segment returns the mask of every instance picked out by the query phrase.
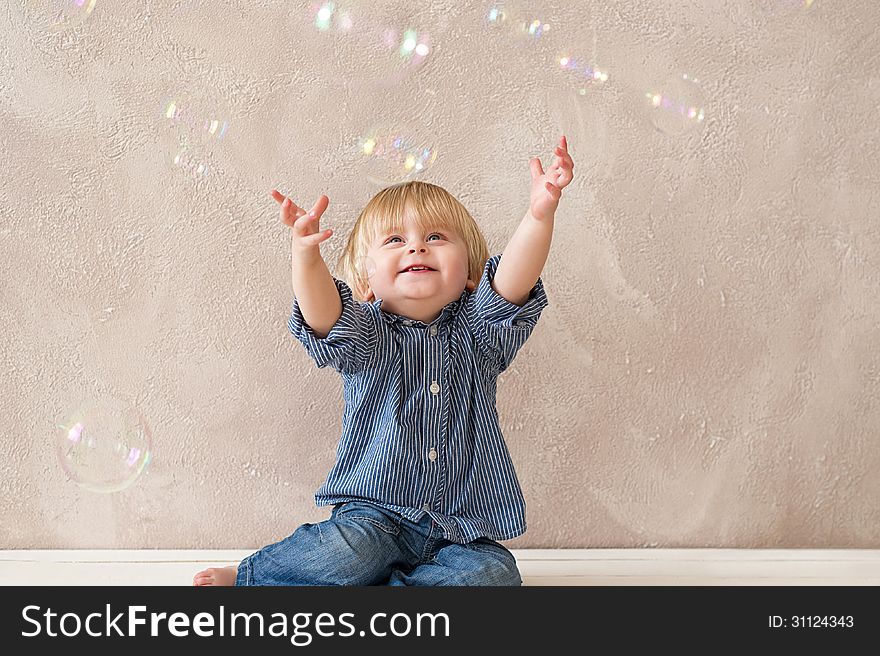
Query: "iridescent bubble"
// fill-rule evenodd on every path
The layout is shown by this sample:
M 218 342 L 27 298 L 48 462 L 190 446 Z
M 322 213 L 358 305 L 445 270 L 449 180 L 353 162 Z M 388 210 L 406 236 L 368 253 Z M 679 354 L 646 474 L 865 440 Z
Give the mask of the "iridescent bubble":
M 159 117 L 161 124 L 161 145 L 172 164 L 197 177 L 207 176 L 211 168 L 209 164 L 213 154 L 231 128 L 230 112 L 224 108 L 224 102 L 213 98 L 207 93 L 197 90 L 180 90 L 165 99 L 160 108 Z
M 525 0 L 509 0 L 498 2 L 491 2 L 487 10 L 485 19 L 488 27 L 492 30 L 512 38 L 536 41 L 540 39 L 551 30 L 551 26 L 545 19 L 545 15 L 541 8 L 541 4 Z
M 814 4 L 814 0 L 756 0 L 759 9 L 766 13 L 772 13 L 776 14 L 783 13 L 790 13 L 802 11 L 808 9 Z
M 166 129 L 187 139 L 189 145 L 200 144 L 213 145 L 223 139 L 230 129 L 229 112 L 219 107 L 222 103 L 208 97 L 201 91 L 182 90 L 162 103 L 161 113 Z
M 105 493 L 121 491 L 132 485 L 145 470 L 152 457 L 152 437 L 150 429 L 140 412 L 132 406 L 110 397 L 84 402 L 62 422 L 58 424 L 55 434 L 55 447 L 60 464 L 69 478 L 82 488 L 92 491 Z
M 25 17 L 29 22 L 50 33 L 66 31 L 73 29 L 86 22 L 93 13 L 97 0 L 27 0 L 24 4 Z
M 648 90 L 645 95 L 652 122 L 657 129 L 667 135 L 676 136 L 701 127 L 705 119 L 705 98 L 698 80 L 690 78 L 687 74 L 672 78 L 665 83 Z
M 309 40 L 310 48 L 316 55 L 316 63 L 327 80 L 349 87 L 384 87 L 396 84 L 419 69 L 431 55 L 433 49 L 431 37 L 420 19 L 409 3 L 391 6 L 373 3 L 340 0 L 340 1 L 310 3 L 306 17 L 314 36 Z
M 172 160 L 173 165 L 192 177 L 199 178 L 208 176 L 210 172 L 211 168 L 208 157 L 199 154 L 193 149 L 187 146 L 183 146 L 178 149 Z
M 403 182 L 428 168 L 437 158 L 436 148 L 426 139 L 417 135 L 413 130 L 406 127 L 394 128 L 381 126 L 370 129 L 358 140 L 358 148 L 365 176 L 371 183 L 382 186 L 386 186 Z
M 573 90 L 580 96 L 585 96 L 590 90 L 608 82 L 610 76 L 608 71 L 600 68 L 585 57 L 569 50 L 565 50 L 556 56 L 556 60 L 566 85 Z

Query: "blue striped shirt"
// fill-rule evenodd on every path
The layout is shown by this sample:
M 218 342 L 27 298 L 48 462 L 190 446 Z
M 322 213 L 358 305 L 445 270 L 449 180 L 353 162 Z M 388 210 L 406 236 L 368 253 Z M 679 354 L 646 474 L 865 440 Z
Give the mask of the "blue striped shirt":
M 327 336 L 319 339 L 304 320 L 296 298 L 287 326 L 319 367 L 330 366 L 343 377 L 345 406 L 335 464 L 314 497 L 317 507 L 353 500 L 366 500 L 389 509 L 416 523 L 426 511 L 442 528 L 446 539 L 463 545 L 481 536 L 503 541 L 525 533 L 525 501 L 499 425 L 496 407 L 496 382 L 531 333 L 547 301 L 540 277 L 523 306 L 514 305 L 490 287 L 501 255 L 489 257 L 475 291 L 463 291 L 459 299 L 446 305 L 431 324 L 380 310 L 382 299 L 367 303 L 354 300 L 348 284 L 333 277 L 342 300 L 342 314 Z

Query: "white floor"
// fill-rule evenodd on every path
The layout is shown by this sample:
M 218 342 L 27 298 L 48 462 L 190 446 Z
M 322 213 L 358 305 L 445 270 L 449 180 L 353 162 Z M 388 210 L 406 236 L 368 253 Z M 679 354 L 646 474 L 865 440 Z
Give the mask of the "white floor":
M 526 585 L 880 585 L 880 550 L 736 549 L 532 549 L 512 550 Z M 191 585 L 193 574 L 206 567 L 235 564 L 252 551 L 246 550 L 219 550 L 201 551 L 179 550 L 0 550 L 0 585 Z

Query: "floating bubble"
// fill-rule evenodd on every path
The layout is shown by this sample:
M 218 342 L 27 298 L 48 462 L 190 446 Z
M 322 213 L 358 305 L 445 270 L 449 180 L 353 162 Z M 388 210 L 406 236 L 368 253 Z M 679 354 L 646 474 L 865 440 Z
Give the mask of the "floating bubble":
M 208 93 L 198 90 L 180 90 L 166 98 L 161 105 L 159 113 L 160 129 L 160 143 L 169 161 L 175 166 L 195 177 L 206 177 L 211 171 L 210 161 L 213 154 L 231 128 L 230 112 L 224 108 L 225 102 L 211 97 Z
M 165 129 L 178 136 L 180 141 L 186 140 L 186 145 L 204 144 L 212 146 L 223 139 L 230 129 L 229 112 L 221 108 L 222 102 L 210 98 L 200 91 L 182 90 L 162 102 L 161 115 Z
M 172 162 L 175 167 L 177 167 L 191 176 L 197 178 L 207 177 L 210 173 L 211 167 L 207 157 L 203 155 L 199 155 L 195 150 L 187 146 L 182 146 L 173 157 Z
M 551 29 L 551 25 L 545 20 L 546 14 L 542 12 L 540 3 L 531 2 L 526 0 L 509 0 L 500 2 L 492 2 L 489 6 L 486 13 L 486 23 L 490 29 L 512 38 L 536 41 L 545 36 Z
M 667 135 L 677 136 L 702 126 L 705 118 L 705 98 L 698 81 L 684 74 L 679 77 L 672 78 L 665 83 L 647 91 L 645 95 L 652 122 L 657 129 Z
M 97 0 L 25 0 L 24 5 L 25 16 L 28 21 L 47 32 L 53 33 L 71 30 L 85 23 L 93 13 Z
M 310 40 L 310 47 L 318 58 L 316 62 L 325 78 L 334 83 L 350 87 L 383 87 L 396 84 L 422 67 L 433 51 L 431 37 L 409 3 L 389 6 L 343 0 L 335 2 L 310 3 L 306 17 L 314 35 Z
M 134 407 L 112 398 L 105 398 L 100 400 L 83 402 L 64 422 L 58 425 L 55 435 L 56 454 L 63 469 L 70 479 L 83 488 L 91 491 L 107 493 L 121 491 L 132 485 L 145 470 L 152 457 L 152 437 L 150 429 L 143 417 Z
M 556 58 L 556 62 L 563 75 L 565 85 L 573 90 L 580 96 L 585 96 L 591 90 L 608 82 L 610 76 L 607 70 L 601 69 L 587 58 L 567 50 L 563 50 Z
M 789 13 L 796 12 L 808 9 L 814 4 L 814 0 L 756 0 L 759 9 L 766 13 Z
M 358 140 L 358 148 L 365 176 L 371 183 L 382 186 L 386 186 L 403 182 L 428 168 L 437 159 L 437 150 L 429 141 L 415 134 L 413 130 L 406 128 L 377 127 L 369 130 Z

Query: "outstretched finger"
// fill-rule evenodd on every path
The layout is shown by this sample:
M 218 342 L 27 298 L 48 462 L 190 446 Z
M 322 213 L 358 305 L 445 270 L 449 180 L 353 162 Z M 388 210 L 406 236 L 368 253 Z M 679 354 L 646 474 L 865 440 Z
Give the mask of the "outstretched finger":
M 552 183 L 550 182 L 545 182 L 545 187 L 551 196 L 555 200 L 559 200 L 561 196 L 561 189 Z
M 297 216 L 305 213 L 305 211 L 294 203 L 291 199 L 285 196 L 276 190 L 273 189 L 270 194 L 279 204 L 283 203 L 285 199 L 288 200 L 292 209 Z
M 290 199 L 287 198 L 282 201 L 280 210 L 281 220 L 284 224 L 291 227 L 302 217 L 306 215 L 306 212 L 291 202 Z M 296 211 L 292 210 L 296 206 Z
M 320 218 L 328 206 L 329 204 L 329 198 L 325 195 L 322 194 L 318 199 L 309 212 L 312 215 Z
M 288 198 L 280 194 L 277 195 L 281 198 L 276 198 L 280 205 L 280 215 L 282 223 L 288 226 L 293 226 L 296 220 L 306 213 L 302 208 L 300 208 Z
M 539 158 L 534 157 L 529 160 L 531 175 L 533 179 L 545 175 Z
M 558 147 L 555 149 L 556 161 L 560 166 L 572 168 L 574 167 L 573 161 L 569 154 L 564 150 Z
M 314 246 L 320 244 L 331 236 L 334 231 L 331 229 L 327 229 L 308 236 L 300 238 L 300 240 L 303 245 L 308 246 Z

